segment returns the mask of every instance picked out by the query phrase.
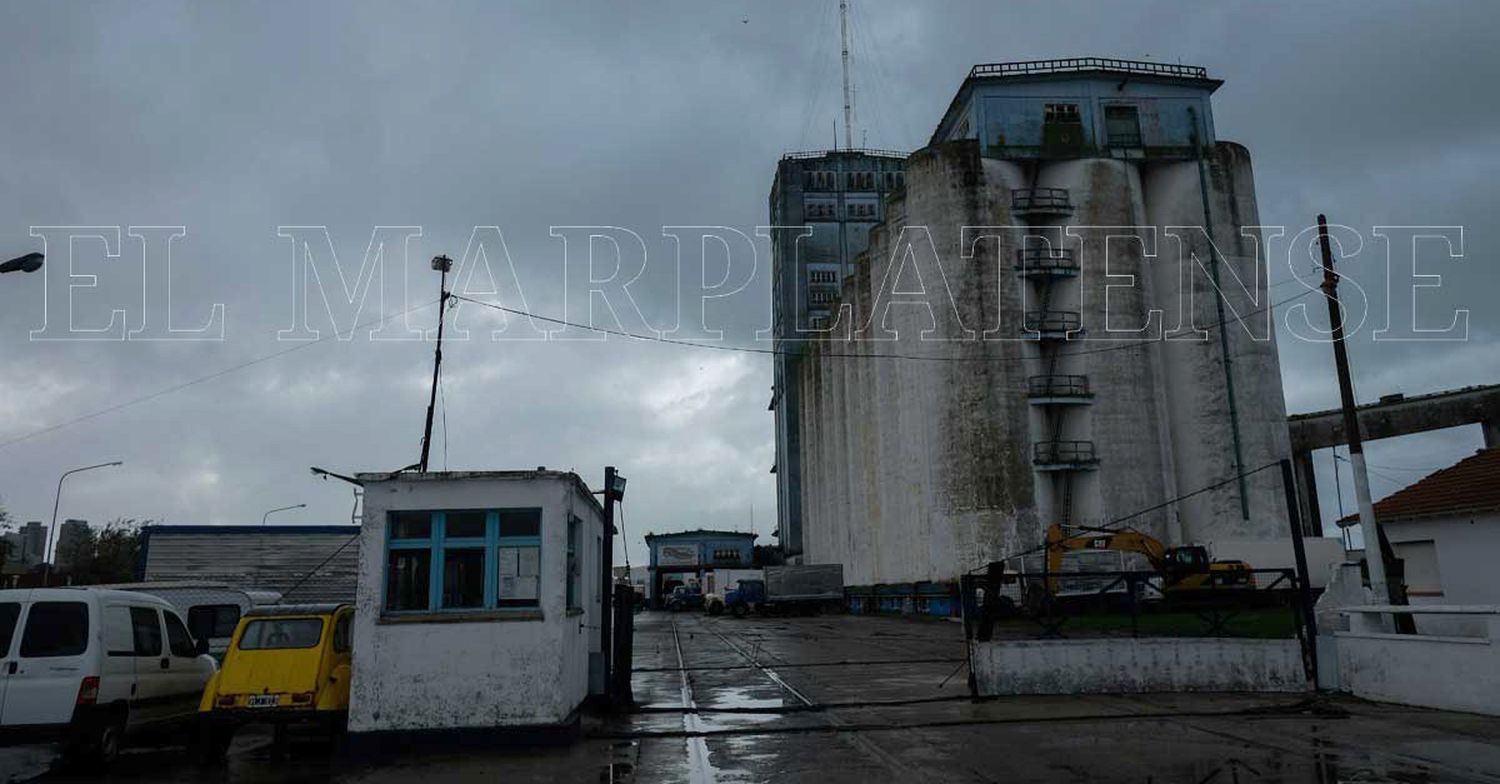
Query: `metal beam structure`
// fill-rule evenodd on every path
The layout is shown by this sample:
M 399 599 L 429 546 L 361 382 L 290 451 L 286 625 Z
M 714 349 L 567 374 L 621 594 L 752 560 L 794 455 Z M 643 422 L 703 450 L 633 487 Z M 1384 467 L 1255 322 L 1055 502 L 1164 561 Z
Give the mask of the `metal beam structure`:
M 1387 395 L 1376 402 L 1358 406 L 1356 410 L 1362 437 L 1369 441 L 1474 424 L 1482 425 L 1485 448 L 1500 448 L 1500 384 L 1469 387 L 1415 396 Z M 1309 535 L 1322 535 L 1322 520 L 1319 509 L 1311 455 L 1313 451 L 1348 444 L 1340 408 L 1288 416 L 1291 451 L 1296 463 L 1300 497 L 1303 504 L 1303 518 Z

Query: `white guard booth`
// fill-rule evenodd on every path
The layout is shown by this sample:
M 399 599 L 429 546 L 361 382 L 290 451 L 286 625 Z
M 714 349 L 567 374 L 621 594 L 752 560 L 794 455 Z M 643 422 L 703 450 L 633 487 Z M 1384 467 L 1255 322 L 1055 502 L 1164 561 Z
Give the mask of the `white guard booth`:
M 354 638 L 354 665 L 349 724 L 351 739 L 362 748 L 393 749 L 416 743 L 520 739 L 530 743 L 540 736 L 570 737 L 577 729 L 580 707 L 590 693 L 591 660 L 600 658 L 600 581 L 603 534 L 603 508 L 576 473 L 538 470 L 511 471 L 360 474 L 364 497 Z

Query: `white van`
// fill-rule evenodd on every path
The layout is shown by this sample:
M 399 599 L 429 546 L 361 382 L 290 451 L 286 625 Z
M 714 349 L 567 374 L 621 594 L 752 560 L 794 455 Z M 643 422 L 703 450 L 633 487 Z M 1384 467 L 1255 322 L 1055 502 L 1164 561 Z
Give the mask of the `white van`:
M 282 595 L 274 591 L 240 589 L 224 583 L 166 581 L 101 585 L 94 587 L 145 593 L 161 598 L 172 604 L 186 621 L 189 631 L 195 639 L 208 639 L 210 653 L 220 660 L 227 650 L 232 636 L 242 615 L 257 606 L 278 604 Z
M 177 611 L 165 600 L 141 593 L 89 588 L 0 589 L 0 733 L 0 745 L 62 739 L 70 756 L 103 763 L 111 762 L 127 739 L 180 729 L 180 737 L 190 737 L 199 699 L 217 664 L 207 653 L 207 641 L 195 642 Z

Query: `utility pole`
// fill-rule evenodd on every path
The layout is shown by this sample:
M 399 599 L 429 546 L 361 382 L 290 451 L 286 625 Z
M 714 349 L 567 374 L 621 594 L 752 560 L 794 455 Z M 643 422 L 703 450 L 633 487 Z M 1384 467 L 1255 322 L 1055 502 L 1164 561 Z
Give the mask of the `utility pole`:
M 854 89 L 852 81 L 848 22 L 849 0 L 841 0 L 839 7 L 840 16 L 842 54 L 845 145 L 845 149 L 853 149 L 852 140 L 852 126 L 854 111 Z
M 630 615 L 622 616 L 617 630 L 614 616 L 616 609 L 614 600 L 617 587 L 613 574 L 613 552 L 616 529 L 614 523 L 614 508 L 616 503 L 622 501 L 626 481 L 613 466 L 606 466 L 604 488 L 593 492 L 601 495 L 603 508 L 603 529 L 601 560 L 600 624 L 602 669 L 604 677 L 606 701 L 613 707 L 628 706 L 632 701 L 630 686 L 631 661 L 630 656 L 632 635 Z M 627 574 L 625 590 L 629 591 Z M 629 601 L 621 607 L 628 610 Z
M 613 644 L 613 612 L 612 603 L 614 587 L 613 569 L 614 525 L 614 496 L 612 489 L 617 469 L 613 466 L 606 466 L 602 495 L 603 509 L 603 545 L 601 549 L 601 609 L 600 618 L 601 652 L 607 698 L 612 699 L 614 695 Z
M 1370 586 L 1375 597 L 1386 597 L 1390 604 L 1404 604 L 1399 587 L 1388 583 L 1386 571 L 1387 556 L 1373 508 L 1346 348 L 1341 305 L 1337 295 L 1338 276 L 1335 271 L 1325 215 L 1320 214 L 1318 218 L 1319 238 L 1323 270 L 1322 289 L 1327 299 L 1336 367 L 1340 389 L 1343 420 L 1353 478 Z
M 446 286 L 446 277 L 452 266 L 452 260 L 444 254 L 432 258 L 431 267 L 441 273 L 440 284 L 439 321 L 429 405 L 426 414 L 420 459 L 418 465 L 418 471 L 424 473 L 428 471 L 429 457 L 436 399 L 442 355 L 442 344 L 444 325 L 446 318 L 446 303 L 450 296 Z

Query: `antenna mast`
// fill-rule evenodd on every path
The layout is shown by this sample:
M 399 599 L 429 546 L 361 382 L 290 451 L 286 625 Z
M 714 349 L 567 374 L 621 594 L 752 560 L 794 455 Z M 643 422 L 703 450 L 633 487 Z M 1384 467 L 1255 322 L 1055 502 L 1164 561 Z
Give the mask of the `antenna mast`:
M 849 0 L 839 0 L 842 53 L 845 140 L 845 149 L 853 149 L 852 140 L 852 126 L 854 110 L 854 89 L 851 72 L 851 56 L 849 44 L 849 30 L 848 26 Z

